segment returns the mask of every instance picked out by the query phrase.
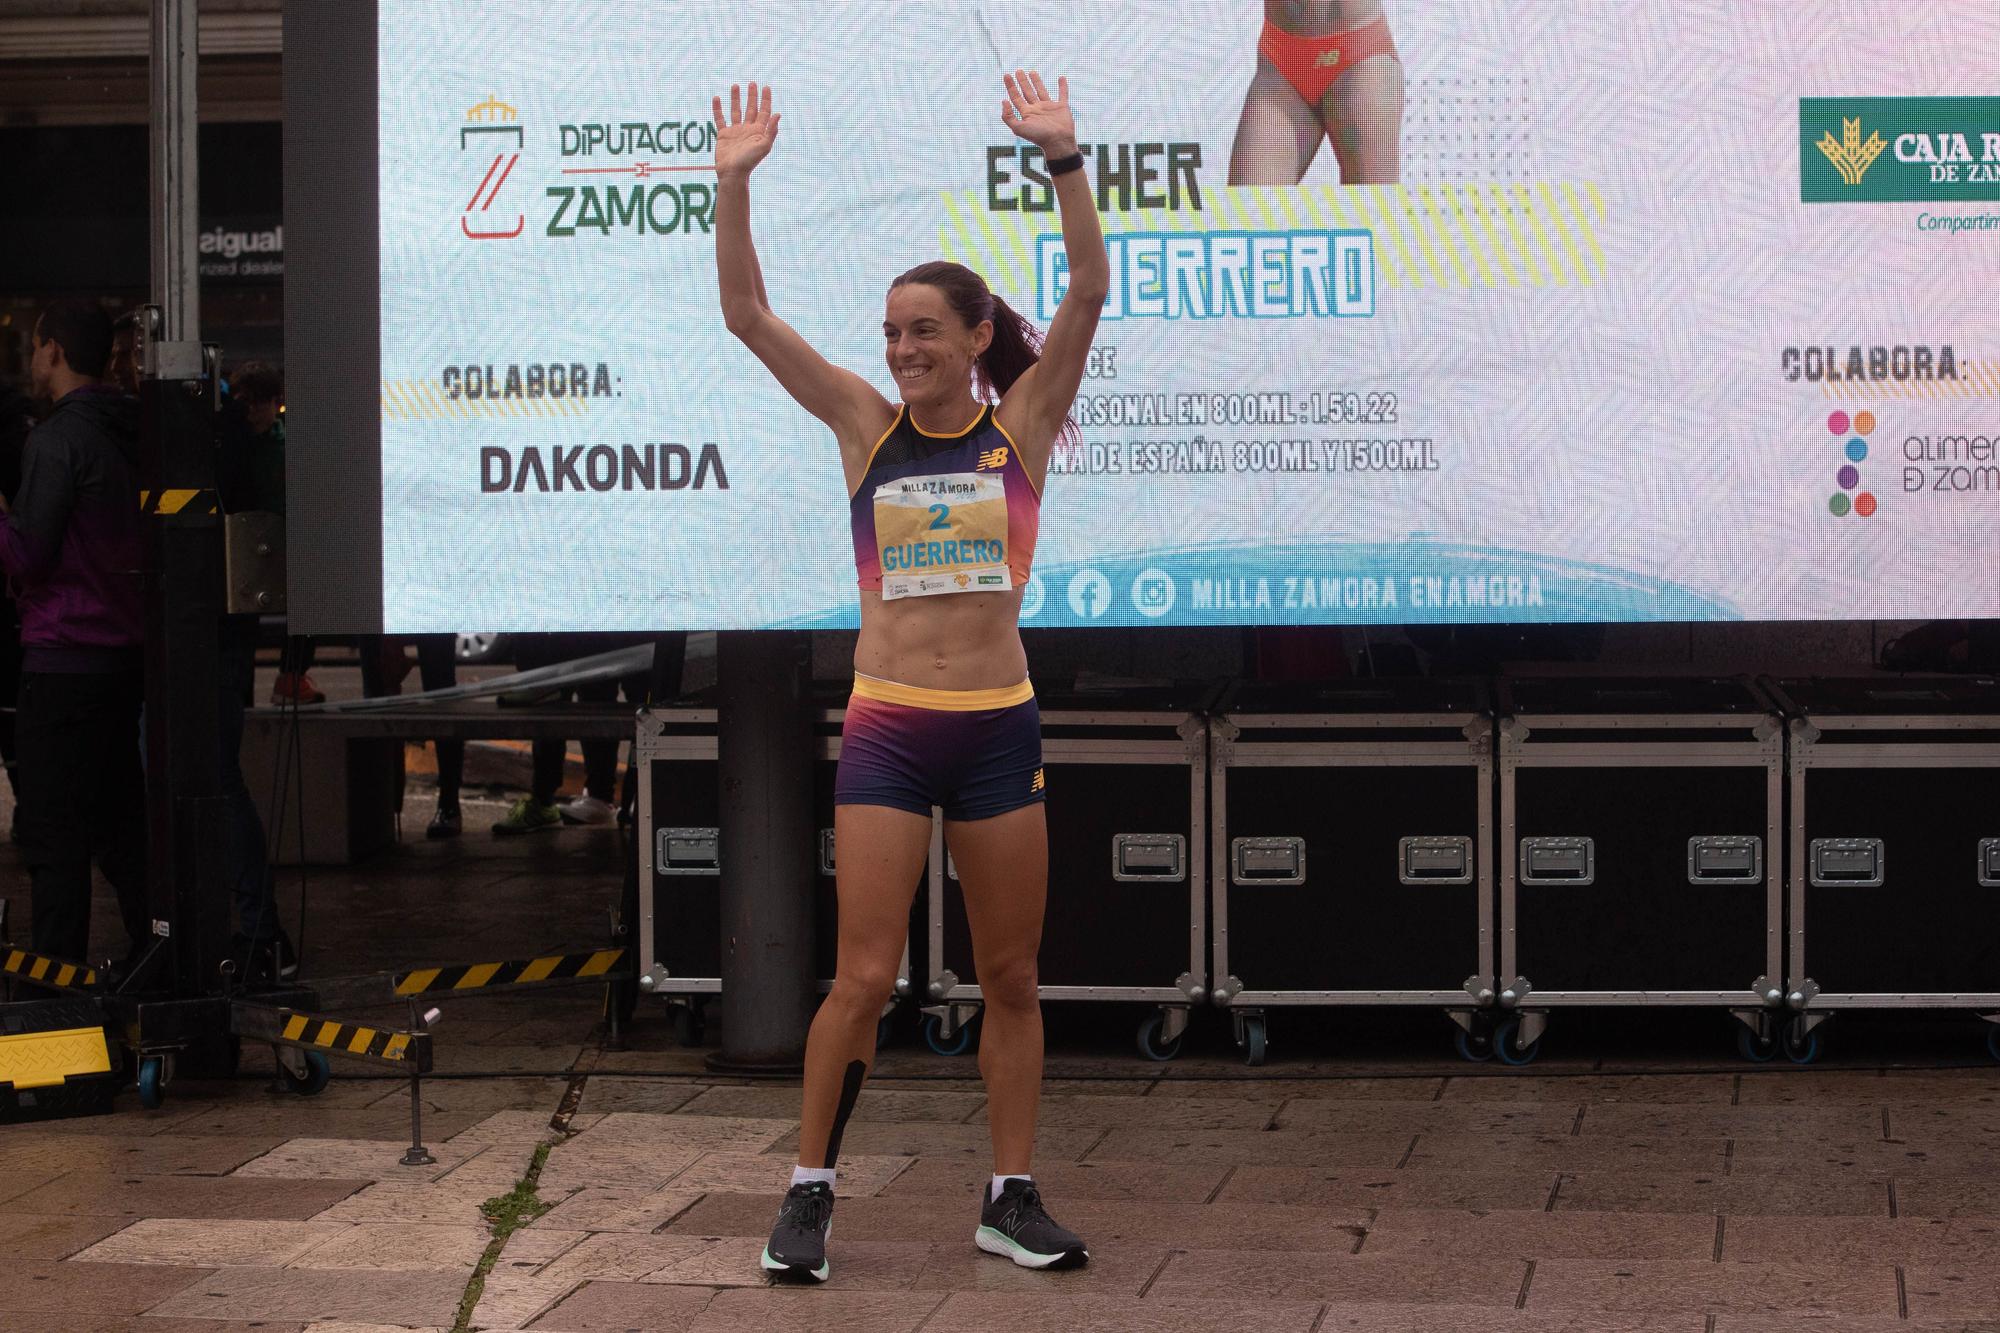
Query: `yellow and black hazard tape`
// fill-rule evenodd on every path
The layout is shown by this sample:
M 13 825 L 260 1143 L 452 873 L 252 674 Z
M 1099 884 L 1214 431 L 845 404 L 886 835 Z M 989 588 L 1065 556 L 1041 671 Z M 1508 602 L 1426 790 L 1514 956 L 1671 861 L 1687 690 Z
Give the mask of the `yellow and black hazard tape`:
M 621 947 L 580 954 L 556 955 L 524 960 L 458 965 L 420 969 L 394 975 L 394 993 L 400 997 L 430 994 L 609 980 L 628 952 Z
M 281 1009 L 277 1012 L 278 1026 L 275 1039 L 286 1044 L 329 1051 L 354 1057 L 391 1063 L 404 1063 L 416 1060 L 418 1047 L 409 1032 L 350 1024 L 299 1012 Z
M 169 515 L 189 510 L 199 513 L 216 513 L 215 493 L 211 490 L 198 488 L 164 488 L 156 493 L 146 490 L 139 491 L 140 507 L 143 513 Z
M 99 976 L 96 970 L 85 965 L 0 945 L 0 974 L 58 989 L 82 991 L 96 988 Z

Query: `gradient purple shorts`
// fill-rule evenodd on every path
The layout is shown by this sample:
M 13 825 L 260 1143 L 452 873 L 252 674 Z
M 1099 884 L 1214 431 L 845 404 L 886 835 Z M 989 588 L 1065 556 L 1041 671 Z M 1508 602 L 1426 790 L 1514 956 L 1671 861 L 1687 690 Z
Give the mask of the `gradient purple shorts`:
M 864 697 L 859 685 L 846 711 L 836 778 L 835 804 L 881 805 L 927 816 L 936 805 L 948 820 L 965 821 L 989 818 L 1044 800 L 1039 709 L 1031 693 L 1024 701 L 1001 707 L 968 710 L 928 708 Z

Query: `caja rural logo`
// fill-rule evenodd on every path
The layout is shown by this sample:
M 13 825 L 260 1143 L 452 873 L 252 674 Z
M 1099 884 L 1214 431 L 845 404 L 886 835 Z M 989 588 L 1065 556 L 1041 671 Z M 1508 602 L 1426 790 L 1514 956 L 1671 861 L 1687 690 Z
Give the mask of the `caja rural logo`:
M 1799 105 L 1801 200 L 1806 203 L 2000 200 L 2000 97 L 1868 97 L 1864 98 L 1801 98 Z
M 688 176 L 713 173 L 714 126 L 705 113 L 686 119 L 558 122 L 551 142 L 541 141 L 539 155 L 518 107 L 490 96 L 469 109 L 456 132 L 467 181 L 478 181 L 458 220 L 463 237 L 477 241 L 506 241 L 528 236 L 559 238 L 708 234 L 713 224 L 714 188 L 711 182 Z

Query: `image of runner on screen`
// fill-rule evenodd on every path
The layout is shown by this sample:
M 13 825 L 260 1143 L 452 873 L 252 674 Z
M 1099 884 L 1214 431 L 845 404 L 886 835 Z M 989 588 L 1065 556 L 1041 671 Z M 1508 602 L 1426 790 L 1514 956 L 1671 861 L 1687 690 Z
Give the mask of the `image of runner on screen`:
M 1332 143 L 1342 184 L 1393 183 L 1400 179 L 1400 142 L 1404 97 L 1404 72 L 1380 0 L 1265 0 L 1256 72 L 1247 91 L 1233 145 L 1228 178 L 1231 185 L 1291 186 L 1300 183 L 1325 140 Z

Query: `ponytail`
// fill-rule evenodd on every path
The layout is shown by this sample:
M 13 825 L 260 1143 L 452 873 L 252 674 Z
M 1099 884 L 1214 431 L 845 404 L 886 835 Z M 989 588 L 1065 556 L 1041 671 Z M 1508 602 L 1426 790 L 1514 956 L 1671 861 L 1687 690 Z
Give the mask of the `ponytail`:
M 921 284 L 937 288 L 968 329 L 990 320 L 994 331 L 988 347 L 977 360 L 976 375 L 981 396 L 999 400 L 1039 358 L 1044 334 L 989 287 L 980 276 L 966 266 L 946 261 L 929 261 L 898 276 L 890 285 Z M 1067 415 L 1057 437 L 1059 443 L 1075 444 L 1081 435 L 1073 417 Z

